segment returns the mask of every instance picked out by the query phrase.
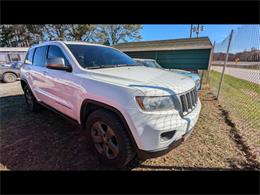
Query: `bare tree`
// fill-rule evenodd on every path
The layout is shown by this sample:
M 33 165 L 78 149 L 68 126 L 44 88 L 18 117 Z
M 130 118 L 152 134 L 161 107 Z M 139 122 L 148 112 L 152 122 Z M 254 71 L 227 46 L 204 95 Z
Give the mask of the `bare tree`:
M 86 42 L 94 41 L 95 38 L 94 37 L 95 35 L 96 25 L 82 25 L 74 24 L 69 26 L 67 36 L 67 40 L 88 41 Z
M 139 40 L 142 38 L 140 32 L 140 31 L 142 28 L 142 26 L 140 25 L 123 25 L 117 24 L 119 25 L 99 25 L 97 29 L 97 42 L 100 42 L 108 45 L 112 45 L 116 44 L 120 42 L 126 42 L 130 41 Z

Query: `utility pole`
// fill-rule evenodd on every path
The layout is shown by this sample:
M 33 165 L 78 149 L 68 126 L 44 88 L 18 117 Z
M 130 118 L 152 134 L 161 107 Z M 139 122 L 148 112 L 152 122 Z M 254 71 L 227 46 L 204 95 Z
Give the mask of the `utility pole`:
M 220 82 L 217 95 L 217 101 L 219 98 L 221 89 L 224 77 L 225 70 L 227 61 L 228 61 L 228 58 L 230 46 L 233 34 L 233 28 L 230 34 L 228 45 L 225 58 L 224 64 L 223 68 Z
M 192 34 L 192 32 L 196 33 L 196 36 L 198 39 L 200 32 L 204 31 L 204 26 L 199 24 L 196 25 L 198 26 L 193 26 L 192 24 L 191 28 L 192 30 L 190 34 Z
M 190 32 L 190 38 L 192 38 L 192 31 L 193 25 L 191 23 Z
M 199 23 L 197 26 L 196 35 L 197 33 L 197 38 L 198 38 L 200 30 L 199 27 Z

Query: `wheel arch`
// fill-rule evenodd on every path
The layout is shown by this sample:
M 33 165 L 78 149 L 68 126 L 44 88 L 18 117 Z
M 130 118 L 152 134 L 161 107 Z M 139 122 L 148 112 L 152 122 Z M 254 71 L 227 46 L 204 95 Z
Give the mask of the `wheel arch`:
M 26 85 L 29 86 L 27 81 L 25 79 L 21 78 L 20 81 L 22 89 L 24 90 L 24 88 Z
M 18 77 L 19 76 L 18 73 L 14 72 L 9 70 L 9 71 L 4 72 L 3 75 L 7 73 L 11 73 L 16 75 Z
M 89 114 L 95 110 L 100 109 L 105 109 L 110 111 L 113 113 L 120 119 L 124 126 L 128 134 L 133 145 L 137 150 L 138 148 L 137 144 L 136 142 L 131 131 L 125 118 L 121 112 L 116 108 L 114 107 L 101 102 L 89 99 L 85 99 L 82 103 L 80 111 L 80 121 L 82 129 L 86 130 L 85 129 L 85 124 Z

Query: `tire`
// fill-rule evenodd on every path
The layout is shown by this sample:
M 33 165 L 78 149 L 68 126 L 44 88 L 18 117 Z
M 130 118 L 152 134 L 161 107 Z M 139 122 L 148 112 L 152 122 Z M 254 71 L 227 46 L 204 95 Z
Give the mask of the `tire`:
M 88 138 L 91 142 L 91 146 L 94 151 L 98 156 L 99 160 L 104 164 L 110 167 L 115 168 L 121 168 L 128 164 L 135 156 L 135 151 L 132 145 L 131 141 L 125 128 L 121 121 L 113 112 L 104 109 L 100 109 L 92 112 L 89 116 L 86 123 L 86 131 Z
M 27 106 L 30 111 L 35 112 L 39 111 L 40 110 L 40 106 L 33 94 L 27 84 L 24 88 L 24 93 Z
M 17 80 L 17 76 L 13 73 L 7 72 L 9 73 L 4 73 L 3 78 L 3 82 L 7 83 L 11 83 L 16 81 Z

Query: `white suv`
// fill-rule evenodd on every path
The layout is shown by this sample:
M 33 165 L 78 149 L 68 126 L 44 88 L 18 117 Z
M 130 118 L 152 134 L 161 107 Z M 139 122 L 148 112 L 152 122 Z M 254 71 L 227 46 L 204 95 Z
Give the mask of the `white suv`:
M 183 142 L 190 134 L 198 119 L 201 108 L 201 104 L 197 95 L 194 81 L 188 77 L 182 76 L 168 71 L 137 65 L 133 59 L 116 49 L 101 45 L 78 42 L 71 42 L 53 41 L 40 44 L 29 49 L 24 63 L 21 69 L 21 85 L 24 91 L 27 105 L 31 111 L 36 111 L 41 104 L 60 113 L 78 123 L 85 131 L 95 151 L 103 162 L 114 167 L 123 167 L 135 157 L 145 159 L 159 156 L 166 153 Z

